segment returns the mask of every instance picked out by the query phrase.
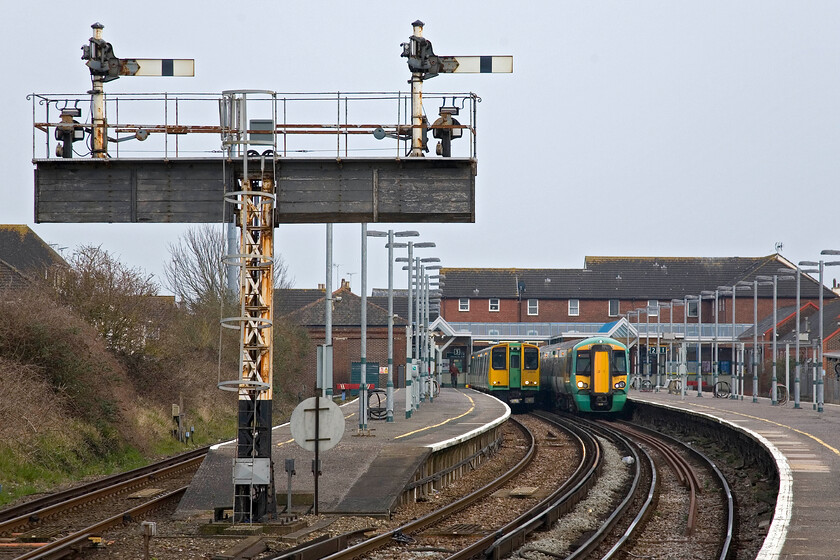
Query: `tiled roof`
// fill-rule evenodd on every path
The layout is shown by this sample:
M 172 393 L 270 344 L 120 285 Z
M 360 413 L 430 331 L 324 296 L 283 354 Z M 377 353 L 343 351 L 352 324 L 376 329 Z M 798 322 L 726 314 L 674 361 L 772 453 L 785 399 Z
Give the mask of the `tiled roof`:
M 283 289 L 275 291 L 275 314 L 278 316 L 284 316 L 289 314 L 296 310 L 306 306 L 315 301 L 322 300 L 325 296 L 325 291 L 321 289 Z
M 559 299 L 651 299 L 666 300 L 713 289 L 720 285 L 730 286 L 741 280 L 752 281 L 756 275 L 779 274 L 778 269 L 792 265 L 777 253 L 762 257 L 728 257 L 716 258 L 694 257 L 586 257 L 583 269 L 510 269 L 445 268 L 440 271 L 446 278 L 443 292 L 445 298 L 476 297 Z M 818 298 L 818 282 L 803 274 L 800 295 L 804 298 Z M 795 297 L 796 283 L 792 281 L 779 281 L 778 286 L 778 297 Z M 772 287 L 759 287 L 759 297 L 772 297 Z M 837 297 L 826 288 L 825 298 Z
M 361 327 L 361 297 L 350 292 L 348 288 L 342 288 L 333 293 L 332 325 L 337 327 L 344 326 Z M 286 319 L 303 326 L 316 327 L 325 325 L 325 308 L 326 304 L 325 297 L 321 291 L 321 298 L 286 315 Z M 368 298 L 367 307 L 367 326 L 388 326 L 388 314 L 386 309 L 374 304 Z M 404 326 L 406 323 L 402 318 L 394 318 L 394 325 Z
M 58 253 L 47 244 L 26 225 L 0 225 L 0 259 L 7 266 L 15 270 L 23 276 L 35 276 L 43 278 L 45 270 L 53 266 L 67 264 Z

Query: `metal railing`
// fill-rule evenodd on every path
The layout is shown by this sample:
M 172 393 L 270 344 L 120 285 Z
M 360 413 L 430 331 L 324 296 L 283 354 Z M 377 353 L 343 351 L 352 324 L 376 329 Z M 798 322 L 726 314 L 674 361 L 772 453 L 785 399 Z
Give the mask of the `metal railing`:
M 265 92 L 263 99 L 249 97 L 249 119 L 251 123 L 268 120 L 276 113 L 277 156 L 338 158 L 359 157 L 405 158 L 411 147 L 411 94 L 407 92 L 337 92 L 297 93 Z M 109 157 L 154 158 L 203 157 L 221 156 L 223 127 L 222 93 L 108 93 L 105 100 Z M 70 129 L 78 132 L 77 142 L 73 142 L 73 158 L 83 158 L 91 156 L 92 112 L 90 94 L 50 94 L 34 93 L 27 96 L 32 103 L 33 136 L 32 143 L 32 159 L 56 158 L 57 131 Z M 462 138 L 452 141 L 452 158 L 476 158 L 476 108 L 481 99 L 474 93 L 423 93 L 424 106 L 431 109 L 437 105 L 458 109 L 458 124 L 449 126 L 424 124 L 428 137 L 429 157 L 435 157 L 434 133 L 440 129 L 450 130 L 456 136 L 460 131 Z M 266 134 L 266 129 L 249 125 L 248 134 Z
M 456 331 L 471 333 L 472 337 L 501 338 L 532 338 L 536 340 L 546 340 L 559 337 L 590 336 L 603 333 L 604 323 L 559 322 L 555 323 L 546 322 L 502 323 L 468 322 L 450 322 L 450 326 Z M 632 328 L 638 330 L 640 339 L 658 338 L 660 343 L 667 342 L 667 337 L 671 334 L 675 335 L 678 342 L 685 341 L 690 342 L 697 340 L 699 324 L 688 324 L 686 333 L 683 324 L 674 324 L 672 331 L 669 324 L 633 324 Z M 716 339 L 721 343 L 732 342 L 733 325 L 719 324 L 716 336 L 714 324 L 702 324 L 702 338 L 704 342 Z M 736 339 L 741 334 L 752 327 L 752 324 L 736 324 L 734 330 Z M 635 342 L 636 335 L 634 332 L 632 337 Z

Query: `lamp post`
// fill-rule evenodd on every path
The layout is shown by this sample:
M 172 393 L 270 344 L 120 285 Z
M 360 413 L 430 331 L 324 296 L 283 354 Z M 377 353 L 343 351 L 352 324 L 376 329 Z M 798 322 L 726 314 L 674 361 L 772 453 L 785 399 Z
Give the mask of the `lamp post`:
M 641 375 L 647 371 L 647 346 L 645 355 L 642 355 L 640 351 L 640 328 L 641 324 L 640 319 L 640 314 L 645 311 L 646 315 L 646 323 L 647 321 L 647 307 L 643 308 L 639 308 L 635 309 L 637 317 L 637 368 L 636 375 L 639 380 L 639 388 L 641 388 Z M 648 333 L 646 329 L 646 337 L 648 337 Z M 644 367 L 640 367 L 643 362 Z
M 836 261 L 826 262 L 820 259 L 819 264 L 819 306 L 820 310 L 819 319 L 819 373 L 817 382 L 818 386 L 818 412 L 823 412 L 824 398 L 824 378 L 825 374 L 823 353 L 824 349 L 823 331 L 824 327 L 823 320 L 823 294 L 824 290 L 823 285 L 823 275 L 825 266 L 836 266 L 840 265 L 840 261 Z M 821 251 L 821 255 L 840 255 L 840 250 L 835 250 L 827 249 Z
M 710 299 L 714 298 L 714 308 L 713 308 L 715 319 L 713 338 L 710 355 L 712 362 L 712 373 L 713 381 L 712 385 L 713 389 L 713 396 L 716 396 L 718 377 L 718 294 L 718 290 L 705 290 L 701 292 L 701 297 L 706 297 Z
M 686 333 L 686 340 L 687 338 L 687 317 L 689 310 L 690 302 L 697 301 L 698 317 L 699 317 L 700 300 L 699 296 L 693 295 L 686 295 L 684 299 L 686 303 L 685 311 Z M 701 366 L 700 353 L 700 325 L 698 322 L 697 355 L 697 378 L 700 379 Z M 685 359 L 687 363 L 688 351 L 688 342 L 686 341 Z M 687 381 L 688 375 L 686 366 L 686 375 L 683 384 L 687 386 Z
M 660 341 L 662 337 L 661 328 L 661 309 L 669 309 L 671 321 L 670 322 L 671 328 L 669 328 L 669 336 L 673 337 L 672 327 L 673 319 L 673 311 L 670 303 L 658 303 L 657 326 L 657 392 L 662 384 L 662 379 L 661 372 L 663 368 L 660 368 L 659 352 L 660 345 Z M 667 363 L 667 358 L 668 354 L 666 354 L 666 365 Z
M 801 408 L 801 371 L 800 348 L 800 324 L 801 320 L 800 316 L 801 308 L 801 277 L 802 273 L 818 273 L 819 269 L 810 268 L 804 269 L 800 267 L 807 265 L 808 261 L 800 261 L 796 268 L 796 315 L 795 319 L 796 323 L 795 332 L 795 353 L 794 384 L 794 408 L 797 409 Z
M 772 346 L 772 369 L 771 392 L 771 405 L 778 405 L 777 384 L 777 294 L 778 280 L 794 280 L 795 276 L 779 276 L 775 274 L 771 276 L 757 276 L 756 279 L 762 281 L 772 280 L 773 290 L 773 323 Z
M 433 257 L 420 258 L 422 273 L 420 277 L 421 300 L 420 301 L 420 314 L 418 318 L 422 318 L 421 322 L 420 336 L 418 340 L 419 347 L 422 346 L 421 379 L 421 402 L 426 396 L 431 404 L 433 398 L 433 392 L 431 389 L 431 355 L 431 341 L 429 335 L 429 277 L 428 272 L 434 266 L 439 269 L 440 265 L 429 265 L 428 263 L 439 263 L 441 258 Z
M 718 286 L 718 290 L 726 290 L 728 294 L 731 291 L 732 301 L 732 347 L 731 354 L 733 379 L 735 380 L 735 386 L 731 398 L 743 400 L 744 385 L 743 384 L 744 378 L 743 365 L 745 364 L 737 359 L 737 340 L 735 331 L 736 327 L 736 294 L 737 290 L 749 290 L 751 286 L 737 282 L 731 286 Z
M 409 241 L 407 244 L 408 248 L 408 258 L 403 258 L 399 257 L 394 260 L 397 262 L 405 262 L 408 264 L 403 269 L 408 271 L 408 294 L 407 298 L 408 306 L 408 325 L 406 335 L 406 419 L 410 418 L 413 412 L 417 407 L 414 397 L 414 372 L 416 368 L 413 357 L 413 320 L 412 316 L 413 296 L 412 288 L 413 278 L 413 248 L 426 248 L 435 247 L 435 242 L 413 242 Z
M 393 374 L 393 320 L 394 316 L 393 307 L 393 248 L 404 248 L 408 247 L 408 243 L 394 243 L 394 237 L 414 237 L 419 236 L 419 232 L 415 231 L 403 231 L 395 232 L 389 229 L 387 233 L 383 232 L 368 230 L 367 235 L 371 237 L 380 237 L 387 236 L 388 240 L 386 246 L 388 250 L 388 341 L 387 346 L 388 356 L 387 361 L 388 374 L 386 390 L 386 422 L 394 422 L 394 408 L 393 395 L 394 391 Z

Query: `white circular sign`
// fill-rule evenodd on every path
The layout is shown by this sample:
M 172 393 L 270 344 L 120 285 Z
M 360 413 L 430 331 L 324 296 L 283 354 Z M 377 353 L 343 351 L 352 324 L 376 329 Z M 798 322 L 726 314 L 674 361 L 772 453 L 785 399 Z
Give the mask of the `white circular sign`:
M 319 451 L 327 450 L 335 446 L 341 439 L 345 430 L 345 421 L 342 411 L 331 399 L 323 397 L 310 397 L 299 404 L 293 411 L 290 422 L 290 430 L 297 444 L 307 451 L 315 451 L 316 435 L 316 413 L 318 422 L 318 430 L 317 439 Z

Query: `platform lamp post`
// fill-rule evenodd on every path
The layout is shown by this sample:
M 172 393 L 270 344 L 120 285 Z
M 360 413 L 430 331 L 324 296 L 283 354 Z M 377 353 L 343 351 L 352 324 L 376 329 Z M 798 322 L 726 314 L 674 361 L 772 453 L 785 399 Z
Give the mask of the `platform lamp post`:
M 801 291 L 801 277 L 802 273 L 818 273 L 819 269 L 810 268 L 804 269 L 800 267 L 809 261 L 800 261 L 796 267 L 796 314 L 795 319 L 796 323 L 795 330 L 795 357 L 794 380 L 794 408 L 797 409 L 801 408 L 801 371 L 800 348 L 800 331 Z M 788 272 L 790 269 L 778 269 L 779 272 Z
M 752 369 L 752 402 L 757 404 L 758 400 L 758 343 L 757 339 L 758 331 L 757 306 L 758 286 L 761 285 L 773 284 L 765 282 L 759 283 L 757 279 L 754 279 L 753 282 L 743 281 L 739 281 L 737 285 L 749 286 L 753 291 L 754 306 L 753 307 L 753 349 L 751 361 Z
M 635 311 L 627 311 L 626 315 L 628 322 L 628 348 L 632 348 L 630 342 L 630 338 L 632 326 L 632 316 L 635 315 L 638 317 L 638 313 Z M 636 362 L 633 373 L 635 379 L 638 375 L 638 363 L 639 359 L 638 350 L 638 338 L 637 339 L 636 347 L 637 349 L 637 357 Z M 630 356 L 632 359 L 632 349 L 630 352 Z M 637 334 L 636 336 L 638 337 L 638 329 L 636 329 Z
M 641 354 L 640 349 L 640 341 L 641 314 L 643 311 L 646 315 L 646 324 L 647 322 L 647 307 L 643 308 L 639 308 L 635 309 L 637 317 L 637 363 L 637 376 L 639 379 L 639 386 L 641 389 L 641 375 L 645 375 L 645 378 L 649 380 L 647 374 L 647 357 L 649 341 L 647 329 L 646 330 L 646 338 L 648 341 L 646 344 L 646 351 L 644 355 Z
M 699 295 L 687 295 L 685 299 L 687 300 L 686 307 L 686 316 L 688 312 L 689 303 L 696 301 L 697 305 L 698 317 L 697 351 L 697 374 L 696 374 L 698 386 L 698 397 L 702 397 L 702 359 L 702 343 L 701 339 L 702 327 L 702 321 L 701 306 L 702 300 Z M 686 360 L 687 358 L 687 351 L 686 353 Z
M 445 276 L 441 274 L 433 274 L 429 275 L 430 287 L 429 313 L 436 312 L 439 317 L 440 315 L 441 300 L 442 294 L 440 288 L 444 286 L 443 280 Z M 435 368 L 435 378 L 438 384 L 438 387 L 442 387 L 442 383 L 440 365 L 442 357 L 442 350 L 438 350 L 437 345 L 432 344 L 432 346 Z M 432 335 L 431 340 L 435 337 Z
M 670 303 L 658 303 L 657 324 L 657 391 L 660 386 L 662 386 L 662 377 L 661 370 L 665 368 L 660 368 L 660 342 L 663 338 L 663 334 L 661 331 L 661 309 L 669 309 L 671 314 L 671 327 L 668 334 L 672 336 L 673 312 L 671 308 L 672 307 Z M 666 364 L 667 362 L 667 354 L 666 356 Z
M 408 306 L 408 326 L 406 330 L 406 353 L 407 357 L 406 364 L 406 419 L 410 418 L 417 405 L 414 401 L 414 388 L 413 371 L 415 366 L 413 355 L 413 328 L 414 328 L 412 315 L 413 297 L 412 287 L 413 279 L 413 262 L 414 264 L 413 251 L 414 248 L 428 248 L 435 247 L 435 242 L 413 242 L 409 241 L 407 244 L 408 248 L 408 258 L 399 257 L 395 259 L 395 262 L 406 262 L 407 266 L 402 269 L 408 271 L 408 294 L 407 298 Z
M 420 399 L 428 398 L 431 403 L 434 391 L 431 390 L 430 368 L 431 362 L 430 356 L 431 350 L 431 343 L 429 339 L 429 271 L 435 266 L 439 271 L 441 266 L 427 263 L 440 263 L 439 257 L 422 257 L 420 261 L 420 267 L 423 272 L 420 276 L 419 300 L 420 306 L 418 318 L 421 324 L 420 335 L 417 340 L 418 348 L 417 352 L 421 357 L 420 368 L 421 390 Z
M 824 270 L 825 266 L 840 266 L 840 261 L 834 261 L 826 262 L 820 259 L 819 264 L 819 306 L 820 310 L 819 317 L 819 370 L 817 382 L 818 408 L 818 412 L 823 412 L 824 400 L 824 378 L 825 374 L 823 353 L 824 351 L 824 332 L 823 315 L 824 311 L 823 298 L 824 286 L 823 282 Z M 840 250 L 825 249 L 821 251 L 821 255 L 840 255 Z
M 735 330 L 736 328 L 736 294 L 737 290 L 748 290 L 752 287 L 745 285 L 740 285 L 737 282 L 731 286 L 718 286 L 718 289 L 724 291 L 726 295 L 732 295 L 732 349 L 731 354 L 732 360 L 733 376 L 736 386 L 730 398 L 743 400 L 744 386 L 744 372 L 743 370 L 744 362 L 740 362 L 736 359 L 737 355 L 737 342 Z
M 775 274 L 771 276 L 767 275 L 756 276 L 756 280 L 763 281 L 772 280 L 773 290 L 773 323 L 772 346 L 772 363 L 771 396 L 771 405 L 778 405 L 777 384 L 777 302 L 778 280 L 794 280 L 795 276 L 779 276 Z
M 687 336 L 687 300 L 684 298 L 671 298 L 672 322 L 672 328 L 673 326 L 673 310 L 675 306 L 683 306 L 683 341 L 680 347 L 680 366 L 677 370 L 680 375 L 681 387 L 681 397 L 685 397 L 685 386 L 686 382 L 685 375 L 685 362 L 687 358 L 687 350 L 686 346 Z M 673 348 L 671 351 L 673 361 Z
M 404 242 L 395 243 L 394 237 L 414 237 L 419 236 L 419 232 L 415 231 L 401 231 L 395 232 L 389 229 L 387 233 L 383 232 L 368 230 L 367 235 L 371 237 L 380 237 L 387 236 L 388 240 L 386 246 L 388 250 L 388 358 L 387 366 L 388 370 L 388 376 L 386 390 L 386 422 L 394 422 L 394 406 L 393 395 L 394 391 L 393 374 L 393 320 L 394 316 L 393 307 L 393 264 L 394 260 L 393 253 L 393 248 L 407 248 L 408 244 Z
M 718 290 L 703 290 L 701 293 L 701 298 L 714 299 L 714 309 L 715 321 L 712 342 L 710 349 L 710 358 L 712 362 L 712 383 L 713 395 L 715 394 L 718 381 L 718 354 L 718 296 Z

